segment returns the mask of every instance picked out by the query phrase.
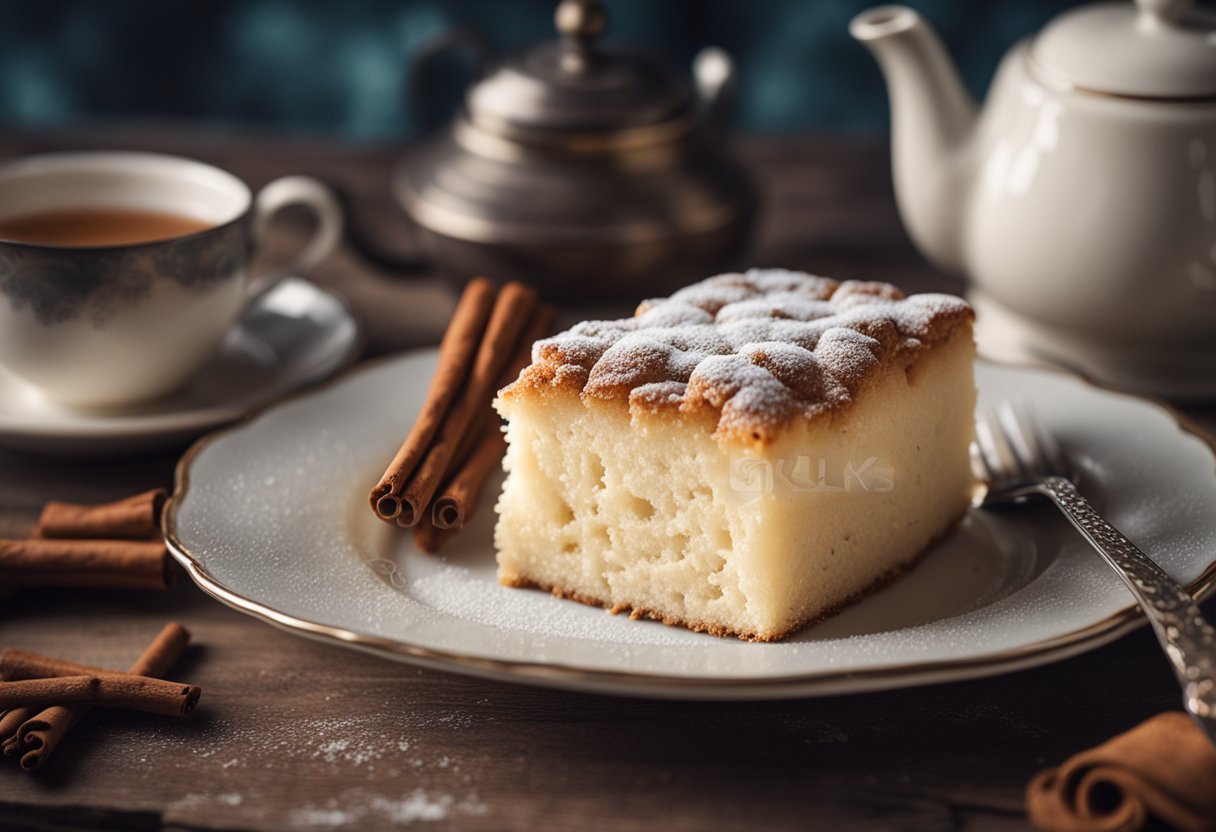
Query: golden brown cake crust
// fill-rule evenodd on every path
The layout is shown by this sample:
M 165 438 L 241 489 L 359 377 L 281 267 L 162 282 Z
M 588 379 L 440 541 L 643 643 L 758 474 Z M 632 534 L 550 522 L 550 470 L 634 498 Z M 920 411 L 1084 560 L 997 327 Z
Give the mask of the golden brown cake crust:
M 794 418 L 811 418 L 843 408 L 881 371 L 945 340 L 975 319 L 971 307 L 959 297 L 937 294 L 905 296 L 898 288 L 884 283 L 839 281 L 798 272 L 755 269 L 745 273 L 721 275 L 693 284 L 667 298 L 642 302 L 632 318 L 609 321 L 588 321 L 534 345 L 532 364 L 500 394 L 503 399 L 556 391 L 575 392 L 585 399 L 627 403 L 633 413 L 675 413 L 711 417 L 718 437 L 768 443 Z

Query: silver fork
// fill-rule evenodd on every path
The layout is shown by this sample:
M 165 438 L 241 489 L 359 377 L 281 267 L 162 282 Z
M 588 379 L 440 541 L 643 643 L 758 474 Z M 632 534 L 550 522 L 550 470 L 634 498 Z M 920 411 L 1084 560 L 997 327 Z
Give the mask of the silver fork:
M 988 410 L 977 423 L 977 438 L 971 449 L 973 469 L 989 487 L 977 501 L 981 506 L 1024 501 L 1037 495 L 1049 499 L 1119 575 L 1146 615 L 1184 691 L 1184 706 L 1209 737 L 1216 744 L 1216 631 L 1205 619 L 1191 594 L 1096 512 L 1071 481 L 1066 457 L 1056 442 L 1027 411 L 1005 402 L 996 410 Z

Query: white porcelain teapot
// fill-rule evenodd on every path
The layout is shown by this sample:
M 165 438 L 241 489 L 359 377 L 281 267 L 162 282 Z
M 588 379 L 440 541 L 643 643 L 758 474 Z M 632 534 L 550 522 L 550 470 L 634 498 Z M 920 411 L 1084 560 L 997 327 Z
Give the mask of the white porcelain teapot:
M 849 29 L 878 59 L 889 89 L 892 113 L 894 178 L 900 213 L 914 242 L 935 265 L 969 275 L 981 349 L 998 355 L 1043 358 L 1067 364 L 1099 380 L 1146 393 L 1191 400 L 1216 398 L 1216 19 L 1183 0 L 1140 0 L 1089 5 L 1060 15 L 1038 34 L 1019 42 L 1002 61 L 982 111 L 969 98 L 937 35 L 915 11 L 901 6 L 882 6 L 855 17 Z

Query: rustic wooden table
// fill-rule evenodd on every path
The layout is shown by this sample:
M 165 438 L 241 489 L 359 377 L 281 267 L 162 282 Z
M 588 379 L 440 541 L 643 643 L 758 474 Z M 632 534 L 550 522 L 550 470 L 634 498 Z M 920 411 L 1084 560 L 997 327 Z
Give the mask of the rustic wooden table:
M 425 821 L 439 828 L 512 829 L 1024 829 L 1023 787 L 1034 772 L 1178 702 L 1178 689 L 1149 632 L 1142 630 L 1085 656 L 1004 677 L 903 691 L 790 702 L 708 704 L 618 699 L 499 684 L 412 668 L 303 640 L 226 609 L 189 585 L 164 594 L 72 591 L 7 597 L 0 613 L 0 646 L 16 645 L 92 664 L 125 668 L 166 620 L 177 619 L 194 632 L 196 643 L 173 676 L 201 684 L 206 694 L 192 719 L 180 722 L 120 713 L 95 713 L 80 725 L 46 768 L 31 776 L 0 759 L 0 827 L 26 829 L 122 828 L 237 829 L 391 828 Z M 752 261 L 848 277 L 892 280 L 914 291 L 960 289 L 925 265 L 908 243 L 895 216 L 883 146 L 824 139 L 752 139 L 743 148 L 765 182 L 770 207 Z M 184 153 L 228 167 L 255 185 L 289 172 L 316 173 L 340 180 L 359 196 L 369 226 L 389 244 L 408 243 L 387 191 L 388 172 L 400 149 L 155 129 L 0 137 L 0 158 L 58 148 L 120 147 Z M 101 501 L 170 482 L 176 454 L 97 462 L 46 459 L 0 450 L 0 537 L 25 534 L 46 499 Z M 366 323 L 369 356 L 435 341 L 453 302 L 438 280 L 409 283 L 385 279 L 342 252 L 315 279 L 347 295 Z

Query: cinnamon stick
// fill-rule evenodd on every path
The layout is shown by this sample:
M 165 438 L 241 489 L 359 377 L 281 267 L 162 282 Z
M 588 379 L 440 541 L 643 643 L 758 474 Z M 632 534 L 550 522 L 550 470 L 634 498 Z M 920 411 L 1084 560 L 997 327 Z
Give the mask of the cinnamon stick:
M 432 516 L 428 513 L 419 523 L 414 526 L 413 531 L 414 544 L 419 550 L 428 554 L 436 554 L 446 542 L 456 535 L 459 529 L 455 528 L 440 529 L 435 526 Z
M 370 492 L 369 499 L 375 514 L 387 522 L 392 522 L 401 512 L 400 489 L 415 470 L 440 427 L 448 410 L 465 383 L 494 305 L 495 291 L 492 283 L 484 278 L 476 278 L 467 284 L 440 345 L 438 366 L 433 377 L 420 413 L 402 445 L 380 480 Z
M 79 664 L 18 648 L 6 648 L 0 652 L 0 681 L 14 681 L 72 676 L 124 676 L 131 675 L 120 671 Z
M 532 361 L 532 352 L 535 342 L 543 339 L 551 332 L 558 313 L 557 308 L 546 303 L 540 307 L 524 332 L 498 380 L 495 392 L 516 380 L 520 374 Z
M 33 534 L 34 538 L 120 539 L 156 539 L 160 537 L 160 520 L 167 493 L 164 489 L 153 489 L 119 501 L 98 505 L 83 505 L 53 501 L 46 504 Z
M 0 751 L 8 755 L 24 750 L 19 763 L 24 770 L 33 771 L 44 765 L 70 731 L 91 708 L 91 703 L 75 703 L 63 705 L 52 705 L 27 717 L 12 734 L 0 730 Z M 167 673 L 180 657 L 190 639 L 190 633 L 177 622 L 169 622 L 129 669 L 130 674 L 159 677 Z
M 164 589 L 172 585 L 175 575 L 164 541 L 44 539 L 29 540 L 0 540 L 0 585 Z
M 451 470 L 458 470 L 469 458 L 475 449 L 488 425 L 492 424 L 501 425 L 501 420 L 495 412 L 488 401 L 481 425 L 472 425 L 462 438 L 460 443 L 452 459 Z M 442 493 L 442 488 L 438 493 Z
M 1136 830 L 1186 830 L 1190 832 L 1212 832 L 1216 826 L 1216 747 L 1195 720 L 1179 710 L 1159 714 L 1095 747 L 1077 753 L 1059 766 L 1040 772 L 1026 788 L 1026 807 L 1033 828 L 1058 832 L 1132 832 Z
M 496 413 L 492 412 L 466 460 L 459 466 L 434 502 L 432 508 L 414 528 L 414 543 L 419 550 L 429 554 L 436 554 L 473 516 L 481 490 L 491 473 L 499 469 L 505 452 L 505 440 L 501 431 L 501 423 Z
M 445 417 L 433 441 L 411 479 L 402 487 L 400 495 L 401 511 L 396 518 L 397 525 L 410 527 L 422 518 L 423 512 L 448 472 L 453 458 L 465 433 L 475 421 L 495 390 L 495 385 L 519 344 L 523 331 L 531 323 L 537 302 L 536 291 L 520 283 L 508 283 L 498 294 L 466 383 Z
M 439 530 L 461 527 L 466 521 L 487 478 L 499 468 L 506 448 L 501 429 L 501 421 L 491 408 L 487 406 L 488 416 L 485 426 L 475 433 L 471 432 L 470 446 L 435 498 L 431 514 L 433 525 Z M 525 331 L 497 382 L 497 390 L 513 382 L 530 362 L 533 344 L 545 336 L 551 329 L 557 312 L 552 306 L 542 306 Z M 445 538 L 435 538 L 441 544 Z
M 500 469 L 506 446 L 499 421 L 496 417 L 483 431 L 481 437 L 466 461 L 454 474 L 444 487 L 443 492 L 435 501 L 431 514 L 433 525 L 440 530 L 461 528 L 467 520 L 485 482 L 491 473 Z
M 117 674 L 68 676 L 0 682 L 0 708 L 12 708 L 52 702 L 97 704 L 171 716 L 186 716 L 192 711 L 201 695 L 201 689 L 196 686 L 141 676 Z
M 27 706 L 11 709 L 0 714 L 0 752 L 6 756 L 10 756 L 18 751 L 20 747 L 19 732 L 20 727 L 29 719 L 37 714 L 38 708 L 34 706 Z

